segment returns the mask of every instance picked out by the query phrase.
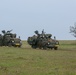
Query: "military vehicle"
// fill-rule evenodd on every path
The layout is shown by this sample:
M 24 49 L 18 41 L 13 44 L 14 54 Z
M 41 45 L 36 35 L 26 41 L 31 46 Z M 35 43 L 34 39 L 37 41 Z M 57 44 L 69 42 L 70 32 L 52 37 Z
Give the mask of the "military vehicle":
M 43 29 L 41 34 L 40 35 L 37 29 L 35 32 L 36 35 L 31 36 L 33 37 L 28 37 L 27 41 L 29 45 L 31 45 L 32 48 L 37 49 L 35 48 L 46 49 L 53 49 L 57 50 L 59 45 L 59 41 L 57 40 L 56 40 L 55 36 L 53 40 L 51 37 L 52 37 L 52 34 L 45 34 L 44 30 Z
M 3 30 L 2 29 L 3 36 L 1 33 L 0 36 L 0 46 L 8 46 L 21 47 L 22 43 L 21 44 L 21 39 L 20 38 L 16 38 L 16 34 L 11 33 L 12 30 L 7 31 Z

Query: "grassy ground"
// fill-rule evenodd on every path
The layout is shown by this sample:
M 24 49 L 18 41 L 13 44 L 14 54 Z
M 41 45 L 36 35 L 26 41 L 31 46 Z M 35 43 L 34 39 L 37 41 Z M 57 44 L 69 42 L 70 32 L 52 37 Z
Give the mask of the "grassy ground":
M 65 41 L 60 41 L 60 43 L 59 50 L 44 50 L 36 49 L 36 50 L 31 48 L 27 43 L 28 42 L 23 41 L 23 43 L 22 48 L 6 47 L 0 47 L 0 75 L 76 75 L 76 41 L 67 41 L 63 40 Z

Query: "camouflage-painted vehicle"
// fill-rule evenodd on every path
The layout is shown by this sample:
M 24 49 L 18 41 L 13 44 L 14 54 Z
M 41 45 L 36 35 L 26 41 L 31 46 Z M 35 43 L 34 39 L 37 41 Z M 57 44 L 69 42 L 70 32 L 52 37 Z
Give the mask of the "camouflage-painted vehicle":
M 59 45 L 59 41 L 58 41 L 54 38 L 55 39 L 50 38 L 53 36 L 50 34 L 45 34 L 44 31 L 44 29 L 40 35 L 39 33 L 36 29 L 35 33 L 36 35 L 31 36 L 33 37 L 28 37 L 27 41 L 30 46 L 31 44 L 31 47 L 37 49 L 35 48 L 46 49 L 53 49 L 57 50 Z
M 6 32 L 4 29 L 3 32 L 2 30 L 3 35 L 0 34 L 0 46 L 8 46 L 21 47 L 22 43 L 21 44 L 21 39 L 20 38 L 16 38 L 16 34 L 11 33 L 12 30 Z

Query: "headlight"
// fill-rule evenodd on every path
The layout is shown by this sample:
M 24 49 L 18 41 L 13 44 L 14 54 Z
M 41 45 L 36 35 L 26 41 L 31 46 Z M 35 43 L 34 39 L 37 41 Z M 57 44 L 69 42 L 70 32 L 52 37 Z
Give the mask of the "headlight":
M 48 44 L 50 44 L 49 42 Z
M 15 42 L 13 41 L 12 41 L 13 43 Z

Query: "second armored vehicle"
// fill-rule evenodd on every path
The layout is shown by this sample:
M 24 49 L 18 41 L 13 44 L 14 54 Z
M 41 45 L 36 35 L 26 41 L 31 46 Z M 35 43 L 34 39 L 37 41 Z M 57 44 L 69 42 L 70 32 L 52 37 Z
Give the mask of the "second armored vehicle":
M 11 33 L 12 30 L 6 32 L 4 29 L 3 32 L 2 30 L 3 35 L 0 34 L 0 46 L 8 46 L 21 47 L 22 43 L 21 44 L 21 39 L 20 38 L 16 38 L 16 34 Z
M 59 41 L 55 39 L 52 39 L 51 36 L 53 35 L 49 34 L 45 34 L 44 31 L 44 29 L 40 35 L 39 33 L 36 29 L 35 33 L 36 35 L 31 36 L 33 37 L 28 37 L 28 40 L 27 41 L 30 46 L 31 44 L 31 47 L 37 49 L 35 48 L 45 49 L 50 48 L 48 49 L 53 49 L 53 47 L 56 51 L 57 50 L 59 45 Z

